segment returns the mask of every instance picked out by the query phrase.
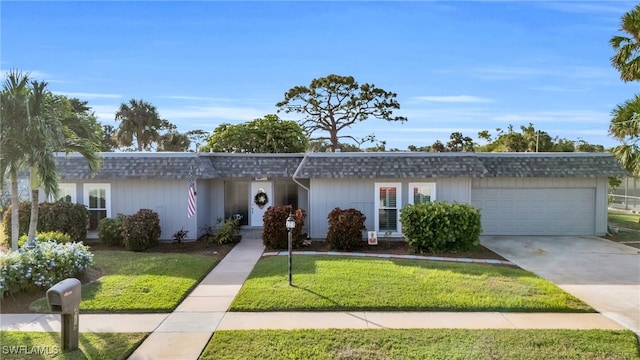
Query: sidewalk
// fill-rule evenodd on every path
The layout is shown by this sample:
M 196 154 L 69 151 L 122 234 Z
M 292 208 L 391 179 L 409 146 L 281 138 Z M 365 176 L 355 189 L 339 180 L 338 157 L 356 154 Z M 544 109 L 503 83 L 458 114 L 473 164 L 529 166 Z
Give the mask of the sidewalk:
M 80 314 L 80 332 L 151 332 L 149 336 L 128 359 L 197 359 L 215 330 L 334 328 L 467 328 L 474 329 L 497 328 L 528 329 L 625 329 L 621 325 L 598 313 L 580 313 L 576 314 L 558 313 L 440 312 L 277 312 L 273 313 L 239 312 L 227 312 L 228 308 L 265 249 L 256 232 L 243 235 L 243 239 L 203 280 L 171 314 Z M 0 318 L 0 331 L 60 331 L 60 316 L 49 314 L 3 314 Z

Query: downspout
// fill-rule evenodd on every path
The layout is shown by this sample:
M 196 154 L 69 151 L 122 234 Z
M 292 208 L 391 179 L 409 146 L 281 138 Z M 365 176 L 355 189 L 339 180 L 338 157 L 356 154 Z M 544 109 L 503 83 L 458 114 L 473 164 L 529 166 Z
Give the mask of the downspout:
M 305 165 L 307 161 L 308 155 L 309 154 L 305 153 L 303 158 L 301 162 L 300 162 L 293 175 L 292 176 L 292 180 L 298 185 L 307 191 L 307 215 L 309 219 L 311 219 L 311 215 L 310 192 L 310 188 L 304 185 L 296 179 L 296 178 L 304 165 Z M 311 231 L 311 225 L 309 221 L 308 235 L 306 236 L 310 237 Z

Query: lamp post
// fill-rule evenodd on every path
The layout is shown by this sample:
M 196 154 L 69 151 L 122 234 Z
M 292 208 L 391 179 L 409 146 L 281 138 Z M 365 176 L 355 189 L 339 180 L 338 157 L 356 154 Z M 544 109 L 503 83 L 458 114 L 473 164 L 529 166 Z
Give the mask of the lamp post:
M 288 231 L 288 276 L 289 286 L 292 286 L 292 230 L 296 227 L 296 223 L 292 213 L 290 213 L 286 221 L 286 227 Z

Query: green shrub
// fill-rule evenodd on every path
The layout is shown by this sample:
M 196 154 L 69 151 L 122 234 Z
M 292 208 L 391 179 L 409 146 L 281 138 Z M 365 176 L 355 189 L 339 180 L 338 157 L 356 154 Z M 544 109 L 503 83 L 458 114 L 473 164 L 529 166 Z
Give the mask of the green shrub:
M 239 218 L 231 217 L 224 221 L 218 219 L 218 227 L 215 235 L 209 238 L 211 242 L 218 244 L 224 244 L 231 243 L 235 242 L 238 235 L 240 225 L 239 224 Z
M 468 250 L 478 245 L 481 231 L 480 213 L 478 209 L 466 204 L 439 202 L 432 202 L 415 205 L 409 205 L 402 209 L 400 219 L 405 239 L 411 249 L 416 252 L 430 251 L 434 252 L 448 250 Z
M 70 235 L 57 231 L 51 231 L 49 232 L 38 232 L 35 238 L 36 242 L 48 242 L 52 241 L 58 243 L 63 244 L 67 243 L 71 241 Z M 18 244 L 20 247 L 27 243 L 28 237 L 26 234 L 19 237 Z
M 93 255 L 83 243 L 70 242 L 65 244 L 53 242 L 38 242 L 33 249 L 23 247 L 16 251 L 0 254 L 0 297 L 7 292 L 12 293 L 47 288 L 66 278 L 80 276 L 82 272 L 93 264 Z
M 86 238 L 89 213 L 85 205 L 81 204 L 76 204 L 60 201 L 49 203 L 45 202 L 40 204 L 38 220 L 38 231 L 59 231 L 70 235 L 71 241 L 76 242 L 84 241 Z
M 328 221 L 329 227 L 326 241 L 331 249 L 350 250 L 359 249 L 363 244 L 362 230 L 365 230 L 365 223 L 366 217 L 359 210 L 351 208 L 344 210 L 336 208 L 328 214 Z
M 293 209 L 291 205 L 284 206 L 273 206 L 268 208 L 263 217 L 263 235 L 262 233 L 263 244 L 270 249 L 288 249 L 288 231 L 285 225 L 287 220 Z M 302 246 L 302 231 L 304 224 L 306 213 L 303 209 L 297 209 L 293 214 L 296 224 L 295 228 L 292 231 L 292 246 L 296 248 Z
M 158 245 L 161 232 L 160 221 L 157 213 L 148 209 L 141 209 L 135 214 L 126 217 L 123 222 L 123 242 L 126 249 L 132 251 L 144 251 L 151 247 Z
M 117 214 L 116 218 L 104 218 L 99 221 L 98 226 L 98 237 L 100 241 L 104 244 L 108 246 L 124 246 L 123 229 L 123 225 L 126 215 L 121 214 Z
M 86 239 L 88 218 L 88 211 L 84 205 L 80 204 L 74 204 L 61 201 L 51 203 L 45 202 L 39 204 L 37 231 L 41 232 L 58 231 L 70 235 L 71 241 L 76 242 L 84 241 Z M 23 235 L 28 233 L 31 211 L 31 202 L 21 202 L 19 206 L 19 234 Z M 5 226 L 5 234 L 7 239 L 11 240 L 11 205 L 5 212 L 3 218 L 3 222 L 10 225 Z

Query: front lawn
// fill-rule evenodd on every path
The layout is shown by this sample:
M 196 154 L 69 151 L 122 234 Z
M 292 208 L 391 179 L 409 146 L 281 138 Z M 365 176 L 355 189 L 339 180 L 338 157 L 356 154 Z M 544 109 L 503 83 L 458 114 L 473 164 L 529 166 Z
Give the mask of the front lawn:
M 614 224 L 618 226 L 627 228 L 631 229 L 640 230 L 640 215 L 629 212 L 622 211 L 608 210 L 608 221 L 610 224 Z
M 482 311 L 563 312 L 593 312 L 589 306 L 549 282 L 523 270 L 505 266 L 413 260 L 357 258 L 346 257 L 300 255 L 293 258 L 293 287 L 288 286 L 286 256 L 267 257 L 260 260 L 232 304 L 231 311 Z
M 146 253 L 111 250 L 101 250 L 94 253 L 94 264 L 104 271 L 104 275 L 96 281 L 82 286 L 82 300 L 80 307 L 82 313 L 96 312 L 169 312 L 176 308 L 189 291 L 210 271 L 217 262 L 215 257 L 200 255 L 172 253 Z M 46 311 L 46 299 L 40 299 L 35 306 L 36 310 Z
M 125 359 L 133 352 L 146 337 L 147 333 L 80 333 L 78 341 L 79 348 L 72 351 L 62 352 L 60 345 L 60 333 L 40 332 L 28 332 L 6 331 L 0 333 L 0 358 L 5 359 L 105 359 Z
M 304 330 L 216 331 L 199 359 L 528 359 L 639 359 L 638 340 L 632 331 L 580 330 L 511 330 L 423 329 L 377 329 L 359 330 L 330 329 L 326 330 Z

